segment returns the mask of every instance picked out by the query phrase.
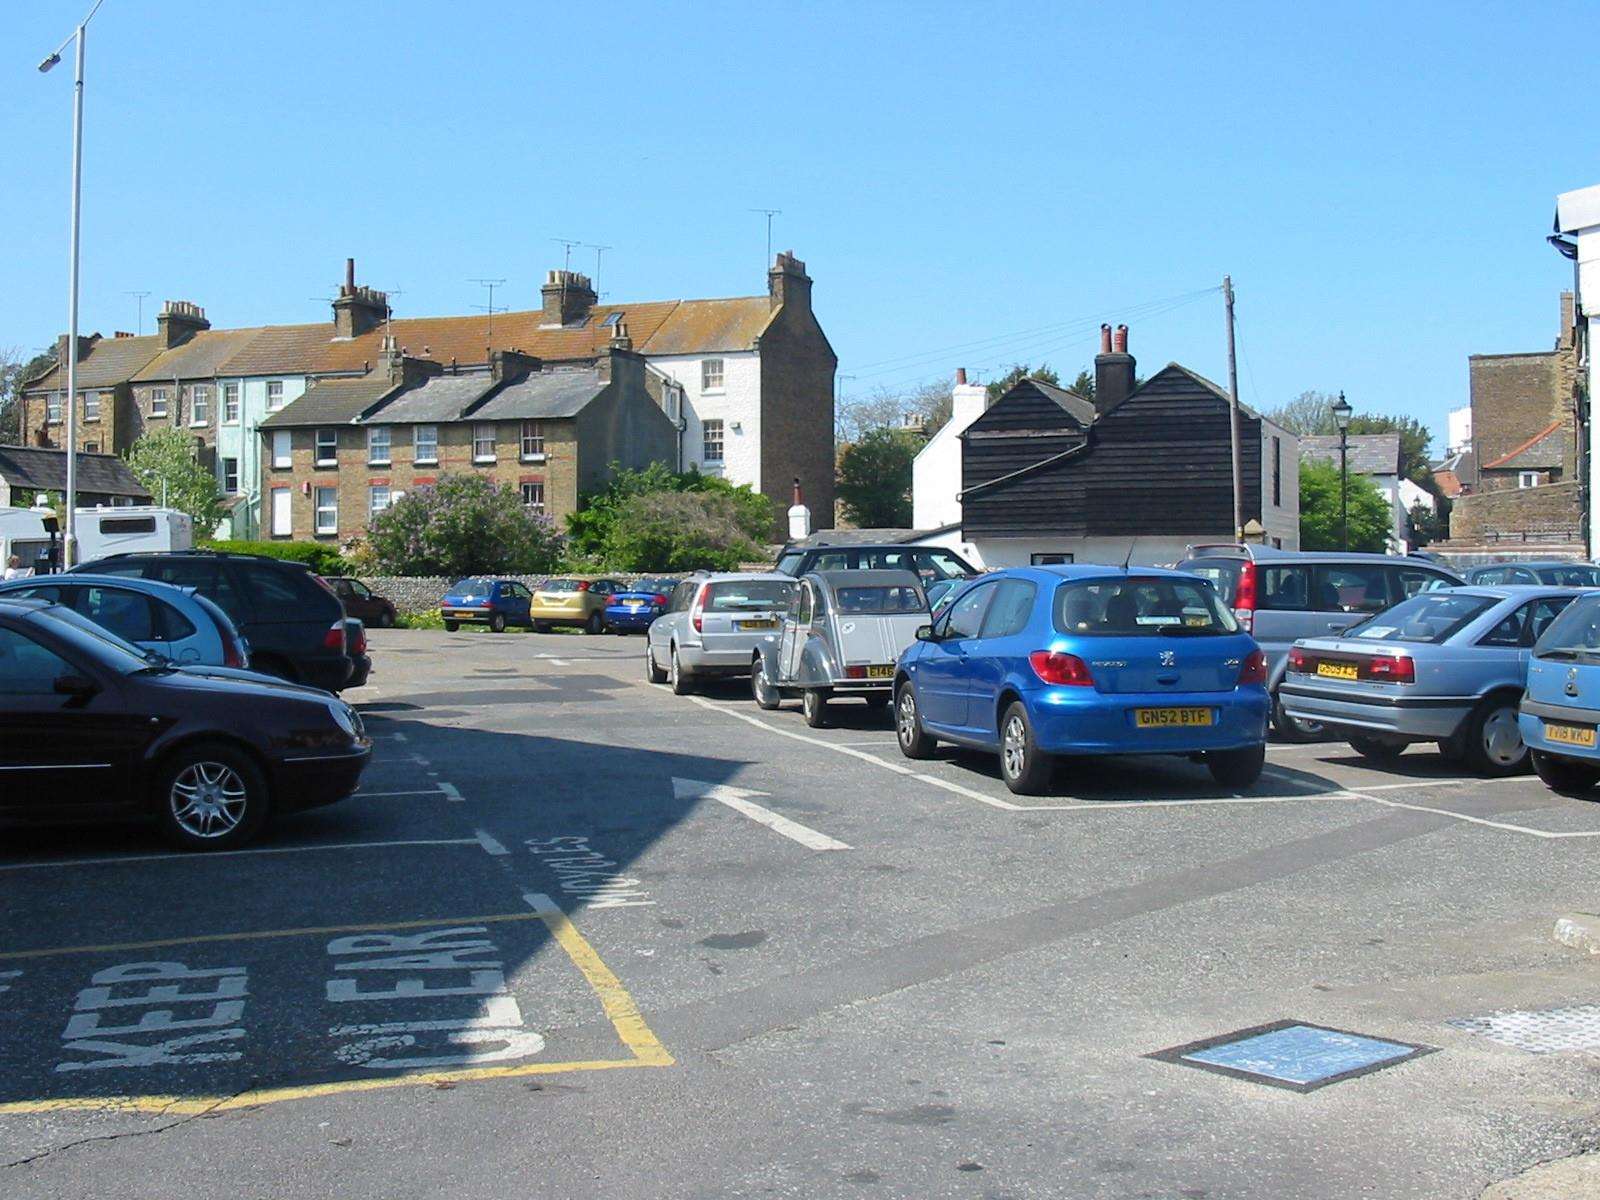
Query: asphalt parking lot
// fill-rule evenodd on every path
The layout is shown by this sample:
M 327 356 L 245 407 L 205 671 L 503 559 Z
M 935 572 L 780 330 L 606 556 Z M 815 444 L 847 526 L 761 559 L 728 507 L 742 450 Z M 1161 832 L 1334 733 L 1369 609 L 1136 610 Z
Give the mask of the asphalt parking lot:
M 1550 939 L 1558 915 L 1592 905 L 1600 804 L 1555 796 L 1534 779 L 1467 780 L 1429 752 L 1374 766 L 1339 744 L 1272 747 L 1261 783 L 1240 795 L 1217 789 L 1203 765 L 1159 758 L 1064 764 L 1051 797 L 1012 797 L 986 757 L 946 752 L 930 763 L 902 759 L 886 712 L 840 704 L 833 729 L 807 729 L 795 705 L 765 714 L 732 682 L 683 699 L 645 683 L 640 638 L 374 631 L 374 684 L 354 694 L 379 748 L 357 798 L 281 822 L 246 851 L 177 856 L 145 830 L 7 830 L 0 856 L 0 1194 L 25 1197 L 141 1196 L 476 1196 L 1467 1197 L 1536 1163 L 1591 1149 L 1600 1108 L 1600 1058 L 1527 1037 L 1553 1020 L 1580 1046 L 1600 969 Z M 1335 1042 L 1285 1064 L 1195 1046 L 1283 1022 Z M 1371 1044 L 1402 1048 L 1363 1066 L 1358 1051 Z

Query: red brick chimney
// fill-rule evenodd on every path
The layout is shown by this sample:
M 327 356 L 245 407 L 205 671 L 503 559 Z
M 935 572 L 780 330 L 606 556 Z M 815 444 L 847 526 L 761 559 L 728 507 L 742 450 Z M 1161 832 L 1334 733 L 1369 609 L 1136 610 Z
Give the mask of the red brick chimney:
M 355 284 L 355 260 L 347 257 L 345 279 L 338 296 L 333 302 L 333 316 L 337 337 L 349 339 L 359 337 L 383 324 L 390 313 L 386 293 Z
M 1101 352 L 1095 358 L 1095 391 L 1094 402 L 1097 416 L 1103 416 L 1117 407 L 1132 393 L 1135 376 L 1136 361 L 1128 352 L 1128 327 L 1120 324 L 1114 332 L 1107 323 L 1101 326 Z

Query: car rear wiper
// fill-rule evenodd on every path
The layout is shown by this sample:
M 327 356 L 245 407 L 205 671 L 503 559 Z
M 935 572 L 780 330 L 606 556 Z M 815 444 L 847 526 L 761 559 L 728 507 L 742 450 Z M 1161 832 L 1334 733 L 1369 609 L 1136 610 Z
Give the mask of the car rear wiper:
M 1172 624 L 1159 627 L 1159 631 L 1164 634 L 1183 636 L 1208 636 L 1222 632 L 1213 626 L 1191 626 L 1180 624 Z

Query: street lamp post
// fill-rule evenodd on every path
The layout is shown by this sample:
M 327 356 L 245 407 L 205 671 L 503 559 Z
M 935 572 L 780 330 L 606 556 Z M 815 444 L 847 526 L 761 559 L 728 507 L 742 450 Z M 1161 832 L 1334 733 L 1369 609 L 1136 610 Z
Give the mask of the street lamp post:
M 1353 410 L 1346 400 L 1342 390 L 1337 401 L 1330 407 L 1339 433 L 1340 466 L 1341 532 L 1341 546 L 1344 551 L 1349 551 L 1348 508 L 1348 431 Z
M 68 38 L 39 64 L 39 71 L 46 74 L 61 61 L 62 52 L 69 42 L 75 42 L 75 75 L 73 117 L 69 251 L 69 286 L 66 396 L 63 417 L 66 426 L 65 529 L 62 556 L 62 568 L 73 566 L 76 560 L 75 521 L 76 496 L 78 330 L 81 194 L 82 130 L 86 27 L 104 0 L 95 0 L 93 7 Z

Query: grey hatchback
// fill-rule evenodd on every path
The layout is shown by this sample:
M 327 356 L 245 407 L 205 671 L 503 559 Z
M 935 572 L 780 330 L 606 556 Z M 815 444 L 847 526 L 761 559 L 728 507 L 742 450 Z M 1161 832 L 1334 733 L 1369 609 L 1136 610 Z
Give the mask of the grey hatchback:
M 1291 551 L 1241 543 L 1191 545 L 1176 567 L 1209 578 L 1242 627 L 1253 635 L 1266 655 L 1273 725 L 1280 737 L 1299 742 L 1323 735 L 1320 724 L 1292 716 L 1285 710 L 1279 692 L 1286 670 L 1290 647 L 1299 639 L 1337 634 L 1372 615 L 1419 593 L 1461 585 L 1462 579 L 1444 568 L 1417 558 L 1361 553 Z
M 749 675 L 759 642 L 778 629 L 796 585 L 796 579 L 776 573 L 698 573 L 682 581 L 674 590 L 667 610 L 648 627 L 645 650 L 647 679 L 653 683 L 669 683 L 676 695 L 693 691 L 697 678 L 719 675 Z

